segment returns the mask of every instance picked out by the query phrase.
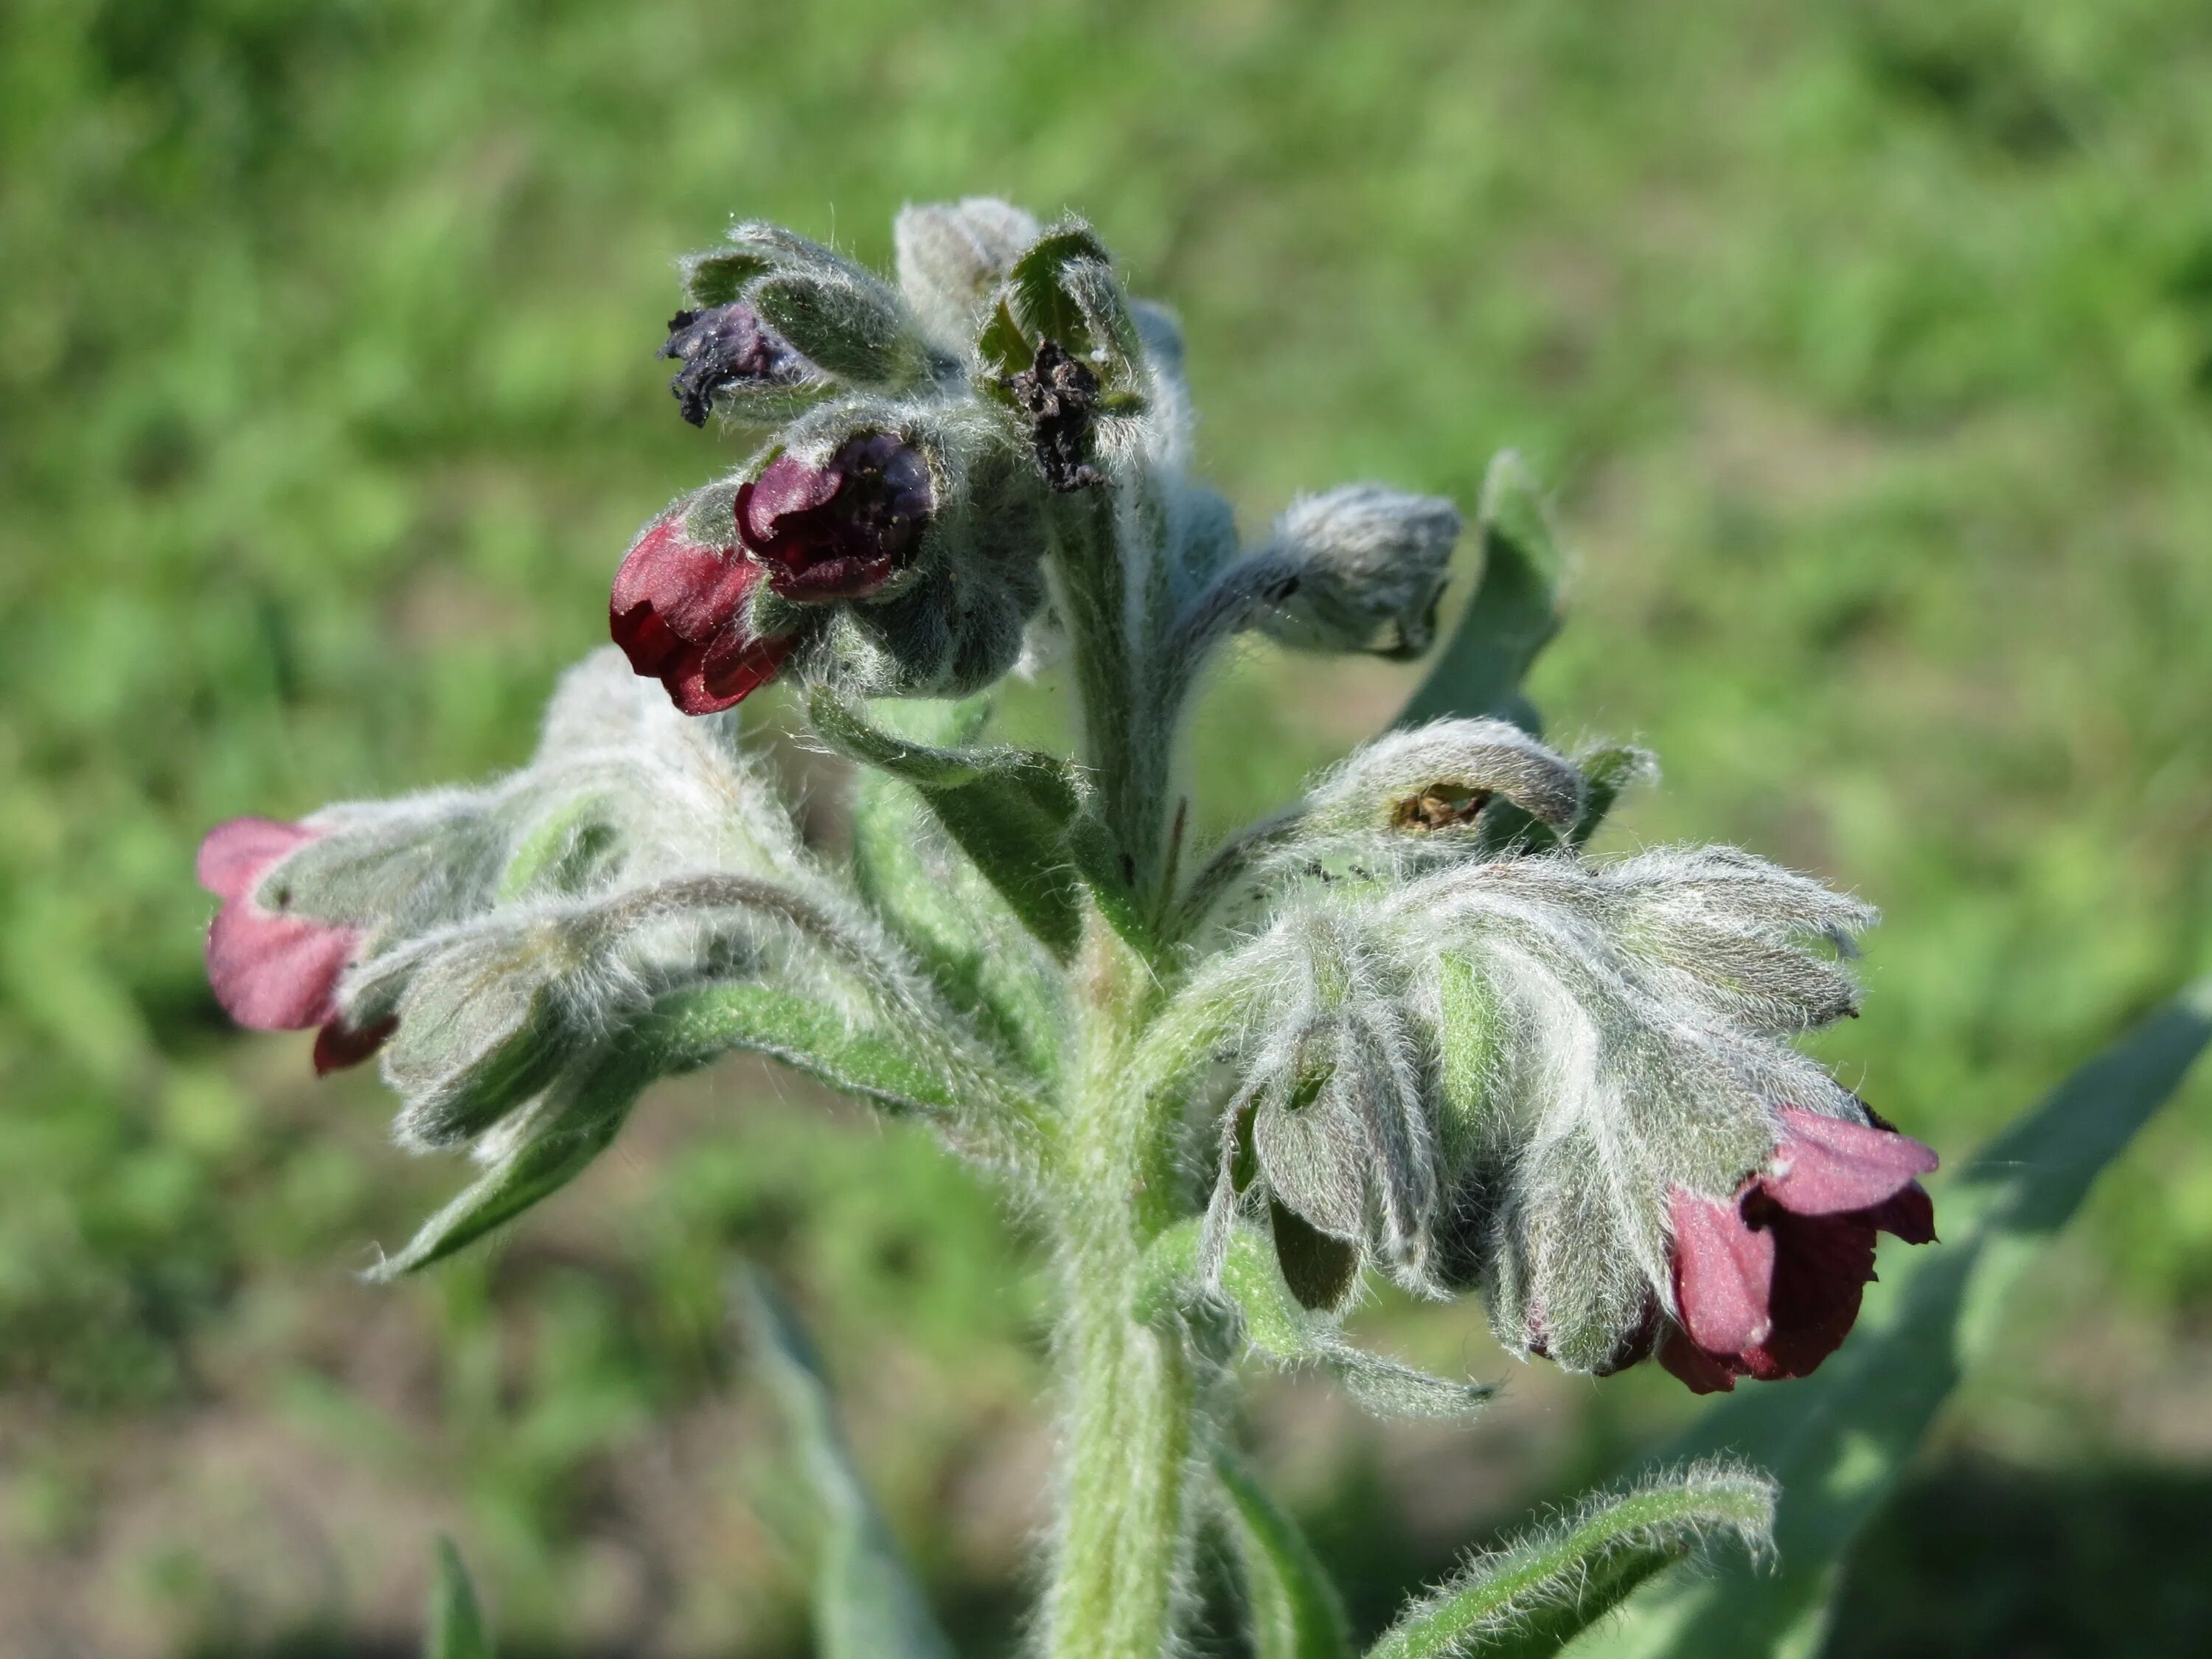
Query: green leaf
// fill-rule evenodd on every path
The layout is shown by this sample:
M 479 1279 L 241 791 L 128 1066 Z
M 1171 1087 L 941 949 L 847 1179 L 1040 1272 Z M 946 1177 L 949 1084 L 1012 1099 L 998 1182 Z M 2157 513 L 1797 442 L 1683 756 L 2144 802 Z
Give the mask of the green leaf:
M 1093 232 L 1079 221 L 1069 219 L 1050 228 L 1016 260 L 1009 276 L 1008 300 L 1012 318 L 1030 337 L 1053 339 L 1073 355 L 1085 355 L 1106 342 L 1093 339 L 1083 307 L 1065 280 L 1068 267 L 1084 262 L 1111 267 L 1111 255 Z
M 1537 713 L 1520 691 L 1521 680 L 1561 624 L 1562 563 L 1533 477 L 1517 453 L 1505 450 L 1493 459 L 1485 479 L 1479 516 L 1483 561 L 1479 582 L 1452 636 L 1396 720 L 1402 726 L 1449 716 L 1505 718 L 1533 732 L 1539 729 Z
M 1577 848 L 1586 844 L 1601 827 L 1618 799 L 1633 785 L 1656 776 L 1656 762 L 1649 750 L 1622 745 L 1605 747 L 1579 758 L 1577 763 L 1583 775 L 1585 793 L 1583 811 L 1568 836 Z
M 1245 1340 L 1255 1352 L 1282 1366 L 1316 1365 L 1329 1370 L 1357 1402 L 1377 1415 L 1463 1421 L 1496 1394 L 1496 1385 L 1439 1377 L 1356 1346 L 1344 1338 L 1331 1319 L 1303 1307 L 1283 1277 L 1270 1240 L 1249 1225 L 1239 1222 L 1231 1227 L 1220 1265 L 1218 1291 L 1240 1316 Z M 1149 1247 L 1138 1306 L 1146 1317 L 1156 1317 L 1199 1293 L 1204 1220 L 1193 1217 L 1166 1231 Z
M 1276 1505 L 1233 1452 L 1224 1448 L 1216 1452 L 1215 1468 L 1231 1522 L 1231 1530 L 1245 1586 L 1254 1659 L 1341 1659 L 1351 1653 L 1351 1640 L 1340 1598 L 1297 1524 Z
M 1887 1496 L 1929 1423 L 1965 1370 L 1990 1349 L 2009 1293 L 2045 1245 L 2071 1217 L 2096 1177 L 2177 1087 L 2212 1035 L 2212 979 L 2198 982 L 2068 1079 L 2039 1107 L 2004 1132 L 1937 1194 L 1943 1244 L 1885 1255 L 1886 1294 L 1871 1301 L 1856 1332 L 1812 1377 L 1787 1384 L 1746 1386 L 1698 1419 L 1676 1450 L 1692 1456 L 1724 1449 L 1771 1468 L 1784 1487 L 1776 1536 L 1781 1569 L 1764 1578 L 1735 1572 L 1640 1603 L 1578 1654 L 1711 1658 L 1816 1652 L 1826 1625 L 1827 1599 L 1852 1536 Z
M 1002 297 L 992 310 L 977 339 L 977 351 L 986 364 L 1005 377 L 1030 369 L 1034 364 L 1035 347 L 1014 320 L 1006 301 Z
M 836 1425 L 821 1364 L 789 1310 L 757 1273 L 747 1268 L 735 1276 L 732 1303 L 762 1375 L 781 1413 L 818 1522 L 812 1606 L 819 1651 L 825 1659 L 952 1659 L 952 1650 L 900 1558 L 895 1543 L 866 1492 Z
M 862 767 L 853 805 L 854 874 L 869 903 L 927 968 L 938 988 L 1033 1078 L 1048 1079 L 1058 1073 L 1066 1030 L 1060 977 L 996 889 L 957 847 L 945 847 L 945 836 L 921 792 L 883 770 Z M 988 714 L 987 699 L 956 703 L 915 698 L 878 706 L 901 734 L 930 743 L 972 744 Z
M 886 1106 L 896 1112 L 929 1117 L 957 1116 L 966 1104 L 959 1082 L 933 1069 L 907 1047 L 858 1027 L 843 1010 L 757 981 L 741 981 L 701 988 L 666 998 L 655 1010 L 655 1021 L 665 1033 L 683 1029 L 685 1041 L 720 1051 L 735 1048 L 761 1054 L 843 1092 Z
M 494 1650 L 487 1634 L 475 1593 L 457 1547 L 450 1538 L 441 1536 L 438 1541 L 436 1573 L 430 1603 L 430 1635 L 425 1652 L 426 1659 L 493 1659 Z
M 1733 1537 L 1756 1559 L 1765 1554 L 1776 1504 L 1773 1483 L 1763 1475 L 1723 1462 L 1706 1462 L 1650 1476 L 1628 1490 L 1588 1498 L 1571 1516 L 1469 1561 L 1455 1577 L 1409 1609 L 1370 1651 L 1369 1659 L 1461 1659 L 1478 1653 L 1532 1659 L 1553 1653 L 1607 1613 L 1652 1575 L 1692 1556 L 1713 1537 Z
M 817 733 L 841 753 L 895 776 L 919 791 L 950 835 L 1036 936 L 1064 962 L 1073 955 L 1082 926 L 1081 891 L 1086 881 L 1109 921 L 1140 948 L 1148 948 L 1152 933 L 1120 870 L 1103 825 L 1088 811 L 1073 766 L 1054 756 L 1010 749 L 947 750 L 912 741 L 872 726 L 852 702 L 825 685 L 809 695 L 808 714 Z

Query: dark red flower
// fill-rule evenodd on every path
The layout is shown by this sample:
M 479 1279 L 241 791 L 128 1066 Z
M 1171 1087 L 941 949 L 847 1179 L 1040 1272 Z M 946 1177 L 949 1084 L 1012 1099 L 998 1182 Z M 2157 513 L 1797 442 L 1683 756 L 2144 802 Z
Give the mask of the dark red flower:
M 1873 1279 L 1876 1233 L 1883 1230 L 1916 1245 L 1935 1239 L 1932 1204 L 1916 1178 L 1937 1168 L 1933 1150 L 1879 1123 L 1863 1124 L 1784 1107 L 1783 1137 L 1769 1168 L 1748 1179 L 1732 1200 L 1717 1200 L 1677 1185 L 1669 1196 L 1674 1233 L 1674 1285 L 1680 1322 L 1660 1350 L 1661 1363 L 1697 1393 L 1730 1390 L 1739 1376 L 1772 1380 L 1808 1376 L 1841 1344 L 1858 1315 L 1864 1285 Z
M 680 508 L 655 521 L 635 543 L 616 575 L 610 605 L 611 634 L 639 675 L 659 678 L 678 708 L 689 714 L 702 714 L 729 708 L 773 679 L 795 641 L 788 636 L 763 637 L 753 632 L 748 601 L 767 572 L 738 548 L 719 548 L 691 538 Z
M 788 344 L 765 326 L 750 305 L 738 301 L 705 310 L 679 310 L 669 322 L 669 337 L 658 355 L 683 364 L 669 383 L 684 420 L 696 426 L 703 426 L 717 393 L 741 385 L 790 386 L 805 378 L 802 362 Z
M 319 1029 L 313 1053 L 316 1070 L 323 1073 L 368 1059 L 391 1032 L 389 1020 L 357 1030 L 348 1027 L 336 1001 L 336 988 L 361 942 L 354 927 L 289 913 L 281 884 L 271 909 L 255 896 L 264 878 L 287 856 L 320 833 L 303 825 L 247 816 L 226 821 L 210 831 L 199 848 L 196 872 L 202 885 L 224 900 L 207 933 L 206 957 L 210 981 L 222 1006 L 240 1024 L 260 1030 Z
M 757 481 L 741 487 L 735 500 L 736 523 L 744 546 L 767 568 L 774 592 L 797 602 L 862 599 L 877 592 L 903 568 L 934 504 L 927 465 L 916 448 L 886 433 L 849 438 L 821 469 L 787 454 L 770 464 Z

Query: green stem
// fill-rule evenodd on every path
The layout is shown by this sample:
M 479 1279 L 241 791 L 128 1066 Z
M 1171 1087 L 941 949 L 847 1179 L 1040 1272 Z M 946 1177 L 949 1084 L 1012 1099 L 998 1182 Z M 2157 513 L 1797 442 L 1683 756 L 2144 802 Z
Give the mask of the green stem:
M 1151 577 L 1161 562 L 1157 550 L 1125 548 L 1116 489 L 1100 489 L 1058 498 L 1054 506 L 1055 563 L 1076 682 L 1084 756 L 1097 782 L 1102 813 L 1127 863 L 1123 874 L 1148 906 L 1162 874 L 1167 785 L 1171 763 L 1168 737 L 1158 731 L 1146 662 L 1148 644 L 1156 631 Z
M 1075 1108 L 1066 1127 L 1059 1219 L 1063 1310 L 1055 1355 L 1060 1372 L 1065 1447 L 1053 1583 L 1047 1602 L 1047 1652 L 1055 1659 L 1156 1659 L 1172 1647 L 1177 1589 L 1185 1575 L 1190 1527 L 1189 1473 L 1200 1445 L 1199 1365 L 1179 1330 L 1147 1324 L 1136 1306 L 1146 1248 L 1176 1217 L 1173 1126 L 1160 1099 L 1129 1085 L 1133 1041 L 1152 1000 L 1150 969 L 1094 917 L 1083 963 L 1086 1022 Z

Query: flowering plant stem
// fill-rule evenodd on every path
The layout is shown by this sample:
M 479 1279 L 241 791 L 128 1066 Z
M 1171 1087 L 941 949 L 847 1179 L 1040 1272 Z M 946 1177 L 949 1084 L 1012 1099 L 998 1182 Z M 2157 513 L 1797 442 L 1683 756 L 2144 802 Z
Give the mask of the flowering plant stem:
M 1060 1313 L 1054 1353 L 1065 1430 L 1053 1580 L 1047 1603 L 1048 1651 L 1058 1659 L 1151 1658 L 1171 1645 L 1173 1602 L 1189 1529 L 1189 1469 L 1200 1437 L 1197 1368 L 1178 1326 L 1148 1322 L 1137 1305 L 1146 1247 L 1176 1219 L 1173 1099 L 1132 1085 L 1135 1047 L 1160 997 L 1161 968 L 1114 932 L 1094 907 L 1088 913 L 1077 975 L 1079 1049 L 1056 1161 Z M 1080 721 L 1102 817 L 1114 834 L 1141 910 L 1158 915 L 1164 766 L 1148 763 L 1140 722 L 1142 641 L 1130 637 L 1129 574 L 1154 568 L 1158 550 L 1127 548 L 1117 536 L 1113 492 L 1093 489 L 1055 502 L 1061 536 L 1054 562 L 1068 614 Z

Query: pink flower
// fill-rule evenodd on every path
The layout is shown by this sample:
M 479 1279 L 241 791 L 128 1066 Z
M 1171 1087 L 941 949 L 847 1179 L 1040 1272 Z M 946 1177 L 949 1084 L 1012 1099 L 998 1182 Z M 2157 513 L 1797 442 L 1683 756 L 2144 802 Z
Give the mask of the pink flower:
M 1858 1315 L 1864 1285 L 1873 1279 L 1876 1231 L 1886 1231 L 1913 1244 L 1935 1238 L 1932 1204 L 1916 1178 L 1938 1167 L 1934 1151 L 1879 1122 L 1863 1124 L 1784 1107 L 1783 1138 L 1767 1170 L 1747 1179 L 1733 1199 L 1723 1201 L 1676 1184 L 1668 1200 L 1674 1235 L 1674 1285 L 1680 1322 L 1660 1349 L 1661 1363 L 1698 1394 L 1730 1390 L 1739 1376 L 1772 1380 L 1808 1376 L 1842 1343 Z
M 633 545 L 616 575 L 610 604 L 610 632 L 639 675 L 659 678 L 679 709 L 697 715 L 732 707 L 774 678 L 795 641 L 788 636 L 764 637 L 753 631 L 748 601 L 766 572 L 738 548 L 719 548 L 691 538 L 680 507 L 653 523 Z
M 927 466 L 919 451 L 890 434 L 867 434 L 848 439 L 821 469 L 786 454 L 770 464 L 757 480 L 740 488 L 734 504 L 738 532 L 744 547 L 769 570 L 771 589 L 783 598 L 802 602 L 863 599 L 877 592 L 903 568 L 934 504 Z
M 200 884 L 223 901 L 207 933 L 206 957 L 210 984 L 224 1009 L 240 1024 L 260 1030 L 319 1029 L 313 1056 L 319 1074 L 360 1062 L 374 1052 L 392 1030 L 389 1019 L 357 1031 L 348 1027 L 336 1001 L 336 988 L 361 942 L 356 929 L 287 912 L 288 895 L 280 883 L 270 909 L 256 896 L 266 876 L 288 856 L 321 833 L 300 824 L 248 816 L 225 821 L 209 832 L 199 849 L 196 870 Z

